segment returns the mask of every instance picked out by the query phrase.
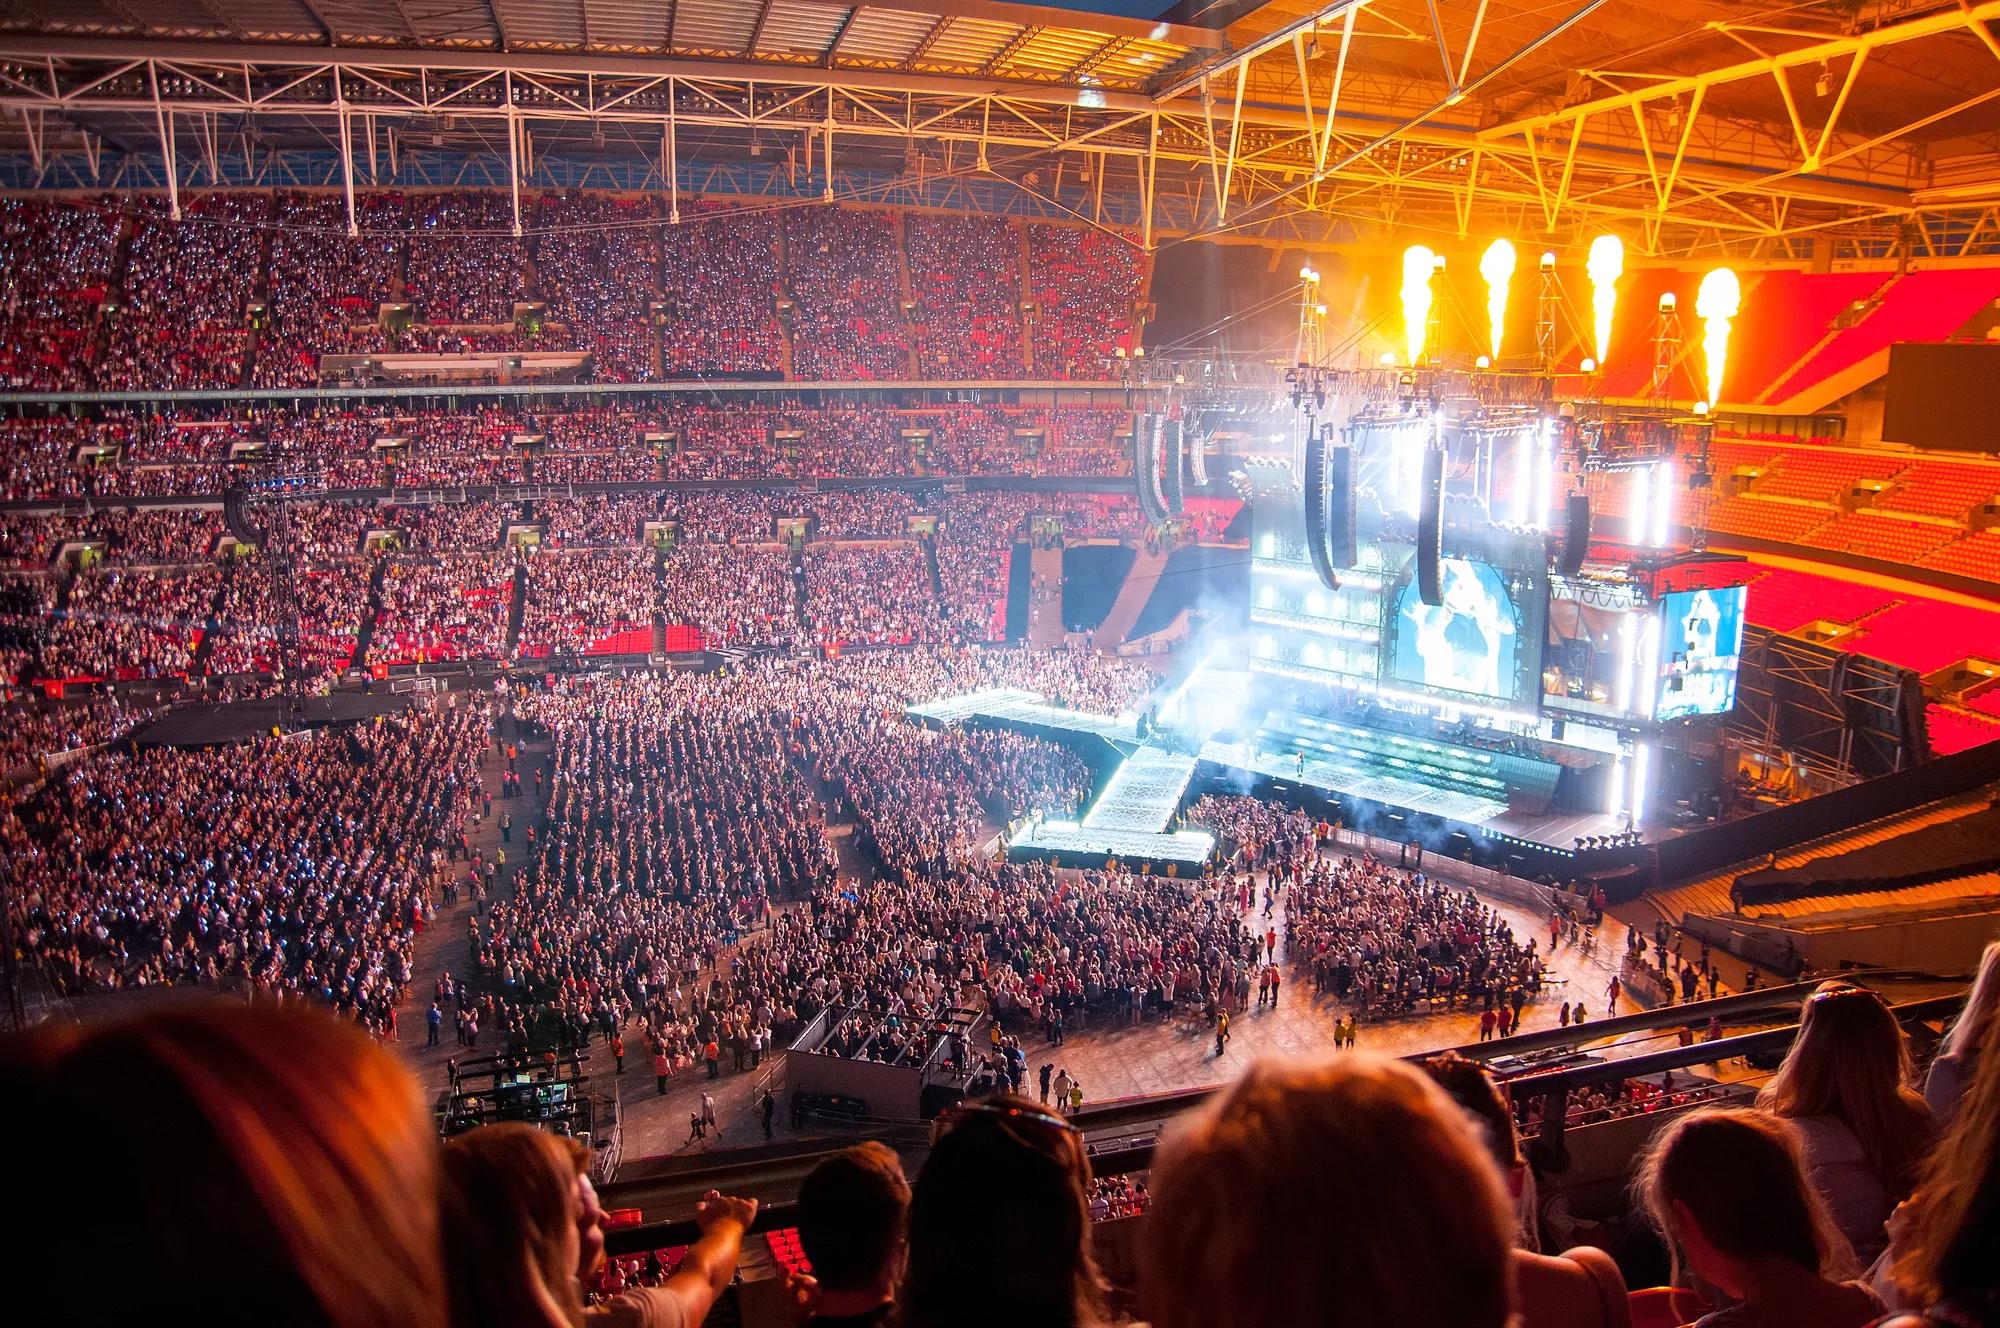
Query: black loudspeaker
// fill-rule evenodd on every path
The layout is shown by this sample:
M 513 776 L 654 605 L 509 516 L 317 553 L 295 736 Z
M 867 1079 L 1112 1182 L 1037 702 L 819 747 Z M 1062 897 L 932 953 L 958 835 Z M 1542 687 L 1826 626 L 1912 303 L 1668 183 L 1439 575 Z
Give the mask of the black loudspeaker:
M 1306 542 L 1313 567 L 1327 588 L 1338 588 L 1328 545 L 1328 449 L 1325 436 L 1319 428 L 1310 428 L 1306 439 L 1303 496 Z
M 1184 430 L 1182 420 L 1175 418 L 1163 420 L 1160 471 L 1161 475 L 1163 507 L 1169 516 L 1177 517 L 1185 511 L 1183 474 L 1184 468 Z
M 1442 597 L 1440 568 L 1442 527 L 1442 499 L 1444 456 L 1442 449 L 1430 447 L 1424 454 L 1421 484 L 1421 500 L 1416 540 L 1416 578 L 1422 603 L 1441 607 Z
M 1562 575 L 1573 577 L 1579 573 L 1589 549 L 1591 517 L 1588 494 L 1570 494 L 1566 500 L 1564 541 L 1559 566 Z
M 250 508 L 250 499 L 246 490 L 240 485 L 232 485 L 225 489 L 223 496 L 223 514 L 226 531 L 241 543 L 255 546 L 263 544 L 263 535 Z
M 1327 543 L 1330 560 L 1339 567 L 1352 568 L 1357 560 L 1357 514 L 1354 478 L 1354 455 L 1351 447 L 1343 445 L 1329 449 L 1326 482 L 1327 507 L 1326 512 Z
M 1160 457 L 1160 421 L 1158 415 L 1142 414 L 1135 415 L 1133 425 L 1133 466 L 1137 500 L 1148 523 L 1157 524 L 1165 520 L 1164 499 L 1160 489 L 1159 465 Z

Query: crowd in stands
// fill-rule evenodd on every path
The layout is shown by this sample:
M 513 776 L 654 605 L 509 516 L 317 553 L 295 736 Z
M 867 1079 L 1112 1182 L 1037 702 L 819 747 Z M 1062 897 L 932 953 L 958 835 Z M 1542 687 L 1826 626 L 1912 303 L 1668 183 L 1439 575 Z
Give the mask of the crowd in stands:
M 666 305 L 661 328 L 662 372 L 668 380 L 705 372 L 733 378 L 778 378 L 785 372 L 783 345 L 777 316 L 778 226 L 774 213 L 755 209 L 733 209 L 714 203 L 691 201 L 680 204 L 680 221 L 662 234 L 661 285 Z
M 568 345 L 593 352 L 596 379 L 617 382 L 649 382 L 660 378 L 656 355 L 657 340 L 648 309 L 658 296 L 658 256 L 650 201 L 576 193 L 544 198 L 537 220 L 542 232 L 534 247 L 537 290 L 547 299 L 549 319 L 564 328 Z
M 136 215 L 123 273 L 123 297 L 109 316 L 108 346 L 96 370 L 99 380 L 148 389 L 197 390 L 241 387 L 248 336 L 250 301 L 258 279 L 272 201 L 268 194 L 206 193 L 183 199 L 178 222 L 149 207 Z
M 345 669 L 353 659 L 366 609 L 372 566 L 364 560 L 350 556 L 331 564 L 297 569 L 292 579 L 299 634 L 298 667 L 313 677 Z M 277 672 L 286 666 L 280 637 L 283 614 L 267 561 L 252 558 L 231 569 L 206 660 L 206 673 L 216 676 Z
M 807 614 L 815 639 L 824 646 L 930 643 L 941 639 L 944 630 L 922 547 L 907 541 L 881 543 L 833 543 L 808 545 L 804 561 Z
M 1019 232 L 1005 220 L 987 217 L 910 214 L 904 218 L 904 245 L 915 311 L 910 333 L 915 346 L 918 378 L 989 379 L 1019 377 L 1024 369 L 1018 296 L 1022 260 Z
M 386 564 L 381 577 L 379 605 L 367 653 L 369 664 L 501 658 L 514 576 L 513 556 L 500 553 L 447 553 L 428 558 L 401 557 Z
M 220 584 L 220 569 L 210 566 L 181 569 L 155 575 L 108 567 L 81 573 L 70 583 L 64 605 L 56 611 L 38 664 L 41 676 L 53 678 L 159 678 L 187 672 L 211 616 Z
M 660 611 L 669 630 L 678 625 L 692 627 L 712 646 L 756 646 L 785 644 L 795 638 L 798 628 L 796 601 L 789 557 L 775 545 L 722 545 L 698 542 L 678 544 L 664 566 Z
M 11 197 L 0 200 L 0 269 L 9 274 L 0 298 L 0 385 L 12 390 L 70 391 L 88 387 L 98 356 L 98 310 L 111 296 L 123 223 L 117 202 L 103 198 L 45 201 Z
M 129 209 L 109 200 L 11 201 L 0 223 L 0 256 L 15 279 L 0 310 L 0 385 L 34 390 L 289 387 L 318 385 L 321 355 L 589 350 L 594 379 L 622 383 L 693 377 L 841 379 L 1068 377 L 1112 377 L 1116 348 L 1132 343 L 1145 269 L 1132 242 L 1093 227 L 830 206 L 759 209 L 688 199 L 670 222 L 650 199 L 576 191 L 523 197 L 518 236 L 510 196 L 500 189 L 405 193 L 365 188 L 354 197 L 354 232 L 339 194 L 213 190 L 183 195 L 177 222 L 153 199 Z M 542 302 L 540 327 L 515 325 L 518 301 Z M 385 321 L 381 309 L 407 303 L 414 322 Z
M 651 624 L 658 592 L 657 557 L 651 549 L 628 549 L 540 553 L 525 562 L 526 588 L 517 652 L 524 657 L 586 653 L 594 644 L 624 633 L 641 632 L 644 644 L 638 654 L 651 650 Z
M 793 303 L 789 318 L 794 379 L 840 381 L 909 378 L 909 339 L 899 295 L 898 221 L 894 213 L 880 210 L 837 208 L 788 209 L 782 214 L 786 259 L 784 286 Z

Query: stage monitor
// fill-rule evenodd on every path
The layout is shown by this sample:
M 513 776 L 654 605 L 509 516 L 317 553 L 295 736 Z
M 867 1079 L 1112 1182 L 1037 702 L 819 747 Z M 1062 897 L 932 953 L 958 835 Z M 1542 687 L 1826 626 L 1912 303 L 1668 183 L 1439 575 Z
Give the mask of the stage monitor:
M 1660 599 L 1661 629 L 1660 674 L 1655 717 L 1660 720 L 1727 713 L 1734 705 L 1742 647 L 1747 586 L 1731 586 L 1669 593 Z
M 1522 661 L 1540 654 L 1529 646 L 1541 624 L 1523 624 L 1521 603 L 1510 590 L 1504 572 L 1485 562 L 1446 556 L 1439 561 L 1440 605 L 1425 604 L 1414 576 L 1404 582 L 1396 593 L 1391 619 L 1393 645 L 1390 656 L 1390 680 L 1441 693 L 1508 703 L 1523 695 Z

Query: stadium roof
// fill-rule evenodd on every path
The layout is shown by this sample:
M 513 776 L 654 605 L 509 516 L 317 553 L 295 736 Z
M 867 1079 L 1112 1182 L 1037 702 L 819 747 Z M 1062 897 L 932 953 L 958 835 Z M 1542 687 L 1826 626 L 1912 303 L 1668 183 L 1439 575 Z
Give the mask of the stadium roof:
M 999 0 L 900 0 L 895 6 L 811 0 L 14 0 L 0 23 L 0 106 L 11 108 L 17 183 L 103 182 L 108 162 L 173 161 L 176 185 L 254 177 L 224 166 L 317 150 L 359 185 L 382 178 L 377 152 L 478 154 L 532 184 L 549 161 L 636 160 L 657 172 L 656 186 L 700 187 L 700 170 L 762 157 L 848 196 L 869 196 L 850 182 L 987 178 L 1033 197 L 1043 211 L 1173 233 L 1340 240 L 1510 232 L 1561 245 L 1611 225 L 1642 253 L 1725 250 L 1775 258 L 1876 253 L 1899 243 L 1922 253 L 1980 252 L 2000 242 L 2000 0 L 1867 0 L 1768 7 L 1725 0 L 1375 0 L 1371 2 L 1099 0 L 1028 5 Z M 115 185 L 147 182 L 129 165 Z

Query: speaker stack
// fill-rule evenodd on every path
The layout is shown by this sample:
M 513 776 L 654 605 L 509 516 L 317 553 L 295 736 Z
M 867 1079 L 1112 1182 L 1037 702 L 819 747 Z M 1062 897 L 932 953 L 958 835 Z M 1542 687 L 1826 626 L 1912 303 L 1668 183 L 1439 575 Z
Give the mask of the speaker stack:
M 1420 509 L 1416 540 L 1416 577 L 1421 601 L 1427 605 L 1441 606 L 1442 493 L 1445 456 L 1442 449 L 1433 447 L 1425 450 L 1422 469 Z

